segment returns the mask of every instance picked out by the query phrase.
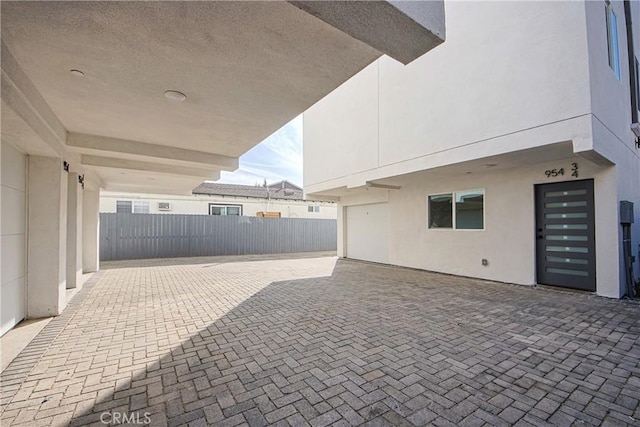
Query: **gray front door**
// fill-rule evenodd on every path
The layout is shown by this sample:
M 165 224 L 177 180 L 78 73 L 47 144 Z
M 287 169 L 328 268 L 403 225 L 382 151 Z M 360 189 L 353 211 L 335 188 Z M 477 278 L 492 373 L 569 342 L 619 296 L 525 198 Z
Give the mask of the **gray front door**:
M 537 283 L 591 291 L 596 290 L 595 263 L 595 234 L 593 180 L 581 180 L 548 184 L 536 185 L 536 221 Z

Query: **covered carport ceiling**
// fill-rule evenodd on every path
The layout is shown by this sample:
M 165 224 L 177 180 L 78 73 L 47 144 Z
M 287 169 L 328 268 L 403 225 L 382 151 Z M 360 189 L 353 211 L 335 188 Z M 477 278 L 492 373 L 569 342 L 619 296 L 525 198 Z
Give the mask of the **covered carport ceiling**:
M 445 32 L 440 2 L 415 2 L 420 8 L 414 20 L 390 2 L 354 2 L 347 10 L 353 20 L 335 18 L 348 2 L 326 2 L 334 7 L 318 11 L 305 2 L 270 1 L 198 2 L 7 2 L 1 2 L 3 49 L 11 52 L 3 55 L 3 102 L 7 86 L 23 97 L 32 114 L 52 129 L 64 127 L 64 146 L 79 157 L 83 165 L 99 175 L 105 188 L 167 192 L 190 191 L 193 183 L 217 177 L 219 171 L 236 169 L 237 158 L 381 55 L 394 53 L 384 41 L 402 34 L 411 48 L 398 44 L 398 58 L 405 62 L 417 53 L 416 46 L 429 50 L 441 42 Z M 177 90 L 188 96 L 185 102 L 172 102 L 163 96 L 166 90 Z M 3 135 L 20 133 L 11 129 L 15 120 L 3 122 Z M 438 19 L 427 29 L 419 18 L 433 15 Z M 24 112 L 8 103 L 32 127 Z M 85 76 L 73 75 L 70 70 L 80 70 Z M 184 179 L 170 179 L 184 173 Z

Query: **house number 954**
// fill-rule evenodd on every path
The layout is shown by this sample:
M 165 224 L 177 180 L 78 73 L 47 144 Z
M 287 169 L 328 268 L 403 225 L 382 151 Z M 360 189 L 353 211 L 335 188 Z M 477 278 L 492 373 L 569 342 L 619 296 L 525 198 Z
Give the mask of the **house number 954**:
M 549 178 L 554 177 L 561 176 L 565 175 L 565 171 L 563 167 L 559 169 L 550 169 L 545 171 L 545 175 Z M 578 164 L 576 163 L 572 163 L 571 166 L 571 176 L 575 178 L 579 177 L 578 170 Z

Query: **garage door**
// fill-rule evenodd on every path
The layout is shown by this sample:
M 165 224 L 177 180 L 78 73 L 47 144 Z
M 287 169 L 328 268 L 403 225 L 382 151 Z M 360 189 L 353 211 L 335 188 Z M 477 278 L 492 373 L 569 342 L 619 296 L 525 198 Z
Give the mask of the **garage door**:
M 26 305 L 26 279 L 25 275 L 26 269 L 25 241 L 26 221 L 25 209 L 26 205 L 26 156 L 21 153 L 8 143 L 2 142 L 0 155 L 1 159 L 0 201 L 1 207 L 1 263 L 0 326 L 0 335 L 3 335 L 25 317 Z
M 387 203 L 383 203 L 347 207 L 346 218 L 346 252 L 348 258 L 376 262 L 385 263 L 389 263 L 388 250 L 388 238 L 389 216 Z

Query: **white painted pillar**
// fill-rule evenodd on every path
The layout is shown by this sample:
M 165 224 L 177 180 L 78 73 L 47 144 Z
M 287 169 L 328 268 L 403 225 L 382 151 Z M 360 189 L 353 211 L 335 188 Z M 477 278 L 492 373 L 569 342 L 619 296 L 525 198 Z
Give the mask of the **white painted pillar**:
M 82 202 L 83 198 L 82 189 L 78 179 L 79 175 L 76 173 L 68 173 L 67 223 L 67 249 L 66 288 L 68 289 L 77 287 L 81 282 L 83 270 L 82 240 L 82 220 L 83 206 Z
M 346 207 L 341 204 L 343 203 L 339 202 L 337 204 L 337 256 L 342 258 L 346 257 L 345 243 L 346 229 Z
M 595 217 L 597 221 L 595 225 L 596 257 L 596 295 L 612 298 L 620 298 L 624 292 L 624 271 L 621 267 L 622 258 L 621 254 L 622 244 L 620 237 L 621 230 L 618 213 L 618 199 L 616 190 L 618 167 L 611 167 L 601 171 L 594 179 Z
M 99 271 L 99 189 L 93 189 L 85 188 L 83 195 L 82 234 L 83 272 L 87 273 Z
M 67 191 L 68 187 L 67 176 L 60 158 L 28 156 L 28 261 L 27 292 L 28 296 L 27 313 L 28 318 L 48 317 L 60 314 L 66 305 L 66 289 Z

